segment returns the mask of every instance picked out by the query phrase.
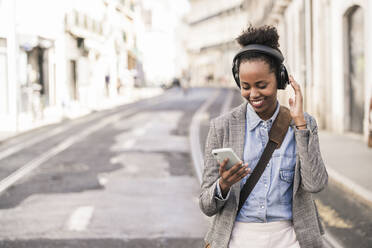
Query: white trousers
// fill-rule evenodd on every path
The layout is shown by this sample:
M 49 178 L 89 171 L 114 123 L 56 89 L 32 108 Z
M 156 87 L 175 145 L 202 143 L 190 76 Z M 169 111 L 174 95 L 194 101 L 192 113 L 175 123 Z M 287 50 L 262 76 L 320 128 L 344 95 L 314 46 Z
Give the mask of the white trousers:
M 229 248 L 294 248 L 301 248 L 297 240 L 292 223 L 293 222 L 287 221 L 281 221 L 265 223 L 251 223 L 239 222 L 235 221 L 232 233 L 229 244 Z

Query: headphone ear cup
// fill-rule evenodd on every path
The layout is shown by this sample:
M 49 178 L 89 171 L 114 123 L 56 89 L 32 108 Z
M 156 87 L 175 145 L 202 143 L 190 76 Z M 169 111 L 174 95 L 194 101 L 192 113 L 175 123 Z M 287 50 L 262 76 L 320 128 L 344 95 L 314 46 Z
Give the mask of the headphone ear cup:
M 233 61 L 232 72 L 233 76 L 236 83 L 239 88 L 241 87 L 240 84 L 238 69 L 238 59 L 236 59 Z
M 288 73 L 285 66 L 282 64 L 281 63 L 279 70 L 278 88 L 279 89 L 285 89 L 286 87 L 289 83 L 289 78 Z

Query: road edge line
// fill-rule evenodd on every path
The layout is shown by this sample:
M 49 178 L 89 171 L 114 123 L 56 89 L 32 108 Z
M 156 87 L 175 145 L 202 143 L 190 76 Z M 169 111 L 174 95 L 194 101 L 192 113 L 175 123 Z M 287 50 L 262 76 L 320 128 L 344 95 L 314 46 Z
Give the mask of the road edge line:
M 121 112 L 116 113 L 111 116 L 107 118 L 102 120 L 96 124 L 87 129 L 78 135 L 74 134 L 71 135 L 63 141 L 58 144 L 54 147 L 50 149 L 42 155 L 37 157 L 16 170 L 6 177 L 0 180 L 0 195 L 13 185 L 19 180 L 30 173 L 35 169 L 48 160 L 86 137 L 91 134 L 120 119 L 131 114 L 134 114 L 139 111 L 135 109 L 128 109 L 128 110 Z M 152 105 L 160 103 L 162 100 L 160 99 L 156 101 Z M 149 105 L 148 103 L 144 106 Z
M 215 93 L 205 102 L 204 102 L 202 106 L 197 110 L 192 119 L 191 124 L 189 128 L 189 136 L 191 155 L 197 178 L 200 184 L 202 183 L 202 171 L 204 167 L 204 165 L 203 154 L 201 150 L 200 137 L 199 139 L 200 133 L 200 123 L 202 119 L 205 115 L 205 112 L 209 107 L 215 100 L 221 92 L 221 88 L 215 91 Z
M 325 232 L 323 237 L 326 243 L 330 246 L 332 247 L 330 248 L 344 248 L 333 236 L 329 231 L 325 229 Z
M 232 89 L 228 89 L 228 94 L 221 109 L 220 115 L 221 114 L 227 113 L 230 110 L 233 98 L 234 92 Z

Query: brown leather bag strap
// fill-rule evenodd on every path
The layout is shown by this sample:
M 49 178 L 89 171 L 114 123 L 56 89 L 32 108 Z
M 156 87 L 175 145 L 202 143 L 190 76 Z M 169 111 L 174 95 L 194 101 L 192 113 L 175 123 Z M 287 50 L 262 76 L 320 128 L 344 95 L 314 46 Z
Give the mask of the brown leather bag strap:
M 290 113 L 288 108 L 280 106 L 279 112 L 270 130 L 269 135 L 269 140 L 255 168 L 252 173 L 249 177 L 241 190 L 238 208 L 238 213 L 239 213 L 244 203 L 255 186 L 256 185 L 270 160 L 275 149 L 278 149 L 281 145 L 286 135 L 291 119 Z

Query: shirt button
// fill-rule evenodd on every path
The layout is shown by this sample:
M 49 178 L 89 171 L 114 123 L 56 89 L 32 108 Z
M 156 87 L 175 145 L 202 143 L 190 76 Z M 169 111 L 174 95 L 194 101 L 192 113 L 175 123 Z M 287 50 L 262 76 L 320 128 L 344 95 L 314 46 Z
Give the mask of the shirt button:
M 263 185 L 267 188 L 267 184 Z
M 262 204 L 261 206 L 262 210 L 264 207 Z

